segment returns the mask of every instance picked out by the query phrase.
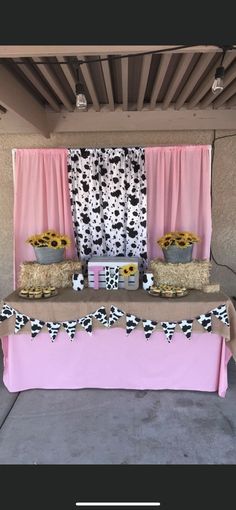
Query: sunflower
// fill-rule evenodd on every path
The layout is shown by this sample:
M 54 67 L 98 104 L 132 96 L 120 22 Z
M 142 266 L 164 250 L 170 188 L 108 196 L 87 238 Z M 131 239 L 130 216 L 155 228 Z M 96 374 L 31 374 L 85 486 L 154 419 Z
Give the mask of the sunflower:
M 130 265 L 125 265 L 121 267 L 120 270 L 120 274 L 123 276 L 130 276 Z
M 59 236 L 60 246 L 62 248 L 66 248 L 70 246 L 71 242 L 69 238 L 70 237 L 64 236 Z
M 33 245 L 33 244 L 36 240 L 36 236 L 33 235 L 29 237 L 26 241 L 28 243 L 32 245 Z
M 170 245 L 170 241 L 169 240 L 165 240 L 167 241 L 164 241 L 163 246 L 163 248 L 167 249 Z
M 188 246 L 185 240 L 183 239 L 181 240 L 176 242 L 176 245 L 180 248 L 184 248 Z
M 60 242 L 60 238 L 56 237 L 55 236 L 52 240 L 51 238 L 48 244 L 48 247 L 56 249 L 61 248 Z
M 45 235 L 50 237 L 54 237 L 60 235 L 54 230 L 49 229 L 49 230 L 46 231 L 41 234 L 42 236 L 46 236 Z

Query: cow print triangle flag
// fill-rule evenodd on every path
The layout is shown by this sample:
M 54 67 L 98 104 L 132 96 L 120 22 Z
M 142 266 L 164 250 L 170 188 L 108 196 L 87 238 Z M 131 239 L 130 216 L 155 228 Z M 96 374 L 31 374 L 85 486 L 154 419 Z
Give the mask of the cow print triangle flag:
M 75 335 L 77 323 L 77 321 L 66 321 L 62 323 L 65 330 L 69 336 L 71 340 L 73 340 Z
M 113 304 L 110 309 L 109 322 L 109 327 L 116 323 L 118 319 L 122 317 L 124 314 L 124 312 L 115 306 Z
M 88 316 L 83 317 L 78 320 L 78 322 L 85 330 L 88 334 L 92 335 L 92 319 L 91 315 L 86 315 Z
M 2 322 L 14 315 L 14 309 L 9 306 L 10 305 L 5 304 L 4 305 L 0 313 L 0 322 Z
M 41 330 L 45 324 L 46 323 L 42 321 L 37 319 L 30 319 L 31 325 L 31 335 L 32 339 L 36 337 L 36 336 Z
M 210 312 L 206 314 L 201 314 L 200 316 L 196 317 L 197 321 L 201 324 L 208 333 L 212 332 L 211 319 L 211 312 Z
M 15 330 L 14 332 L 15 334 L 20 331 L 29 320 L 29 317 L 28 317 L 17 312 L 16 311 L 15 326 Z
M 147 340 L 149 339 L 155 329 L 157 325 L 157 323 L 156 321 L 148 320 L 143 320 L 142 323 L 143 323 L 144 331 L 145 336 Z
M 109 322 L 107 317 L 105 308 L 106 307 L 102 306 L 93 313 L 91 315 L 95 318 L 103 325 L 107 327 L 109 326 Z
M 182 331 L 186 337 L 188 339 L 192 338 L 191 337 L 192 332 L 193 320 L 180 320 L 182 321 L 178 321 L 178 323 Z
M 178 323 L 174 322 L 161 322 L 162 327 L 166 337 L 167 341 L 170 343 L 172 339 L 173 335 L 175 331 L 176 325 Z
M 228 316 L 227 309 L 226 305 L 221 305 L 212 310 L 212 313 L 225 324 L 228 326 L 229 326 L 229 320 Z
M 134 315 L 130 314 L 126 314 L 126 334 L 128 335 L 134 330 L 141 320 L 142 319 L 138 318 Z
M 48 322 L 46 323 L 51 339 L 53 343 L 55 340 L 61 326 L 61 323 L 52 322 Z

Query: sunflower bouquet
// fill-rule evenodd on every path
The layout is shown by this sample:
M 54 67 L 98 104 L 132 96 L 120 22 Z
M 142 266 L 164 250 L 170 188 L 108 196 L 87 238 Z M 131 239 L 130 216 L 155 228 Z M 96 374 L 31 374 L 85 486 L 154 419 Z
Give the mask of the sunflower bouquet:
M 200 241 L 200 237 L 199 237 L 195 234 L 191 232 L 185 231 L 174 231 L 172 232 L 166 233 L 165 235 L 160 238 L 157 242 L 162 249 L 167 249 L 171 246 L 176 246 L 183 249 L 188 247 L 194 244 L 195 243 Z
M 53 230 L 48 230 L 46 231 L 29 237 L 26 241 L 27 243 L 31 244 L 34 248 L 38 247 L 39 248 L 49 248 L 58 249 L 65 248 L 69 247 L 71 243 L 70 239 L 66 235 L 62 235 L 57 232 Z
M 126 277 L 135 275 L 137 273 L 138 269 L 138 268 L 137 264 L 126 264 L 121 267 L 119 271 L 121 275 L 122 276 Z

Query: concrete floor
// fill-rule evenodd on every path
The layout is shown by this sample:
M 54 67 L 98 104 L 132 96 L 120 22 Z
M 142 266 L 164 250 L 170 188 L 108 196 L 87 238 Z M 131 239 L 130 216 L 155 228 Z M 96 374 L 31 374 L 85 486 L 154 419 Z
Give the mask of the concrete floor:
M 211 393 L 180 391 L 138 391 L 116 390 L 30 390 L 16 394 L 10 394 L 1 383 L 0 388 L 0 464 L 222 464 L 236 464 L 236 366 L 232 358 L 228 365 L 229 387 L 225 399 L 220 398 L 216 393 Z

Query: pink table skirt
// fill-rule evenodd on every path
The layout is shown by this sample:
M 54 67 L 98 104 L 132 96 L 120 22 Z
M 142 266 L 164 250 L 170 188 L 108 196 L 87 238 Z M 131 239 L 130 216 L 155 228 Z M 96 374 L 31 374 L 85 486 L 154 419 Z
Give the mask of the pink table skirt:
M 32 340 L 29 334 L 11 335 L 2 339 L 2 344 L 4 356 L 4 373 L 3 378 L 6 388 L 11 392 L 40 388 L 49 389 L 75 389 L 88 388 L 145 389 L 156 390 L 160 389 L 191 390 L 215 392 L 224 397 L 228 386 L 227 375 L 227 364 L 231 356 L 230 352 L 223 338 L 216 334 L 205 333 L 201 334 L 193 333 L 190 341 L 182 333 L 175 333 L 170 344 L 166 341 L 163 333 L 159 332 L 153 333 L 151 338 L 148 342 L 144 337 L 143 331 L 137 330 L 132 332 L 128 338 L 123 328 L 112 328 L 112 330 L 102 329 L 96 329 L 90 337 L 86 332 L 79 332 L 72 342 L 64 332 L 59 333 L 53 344 L 47 333 L 39 333 L 36 339 Z

